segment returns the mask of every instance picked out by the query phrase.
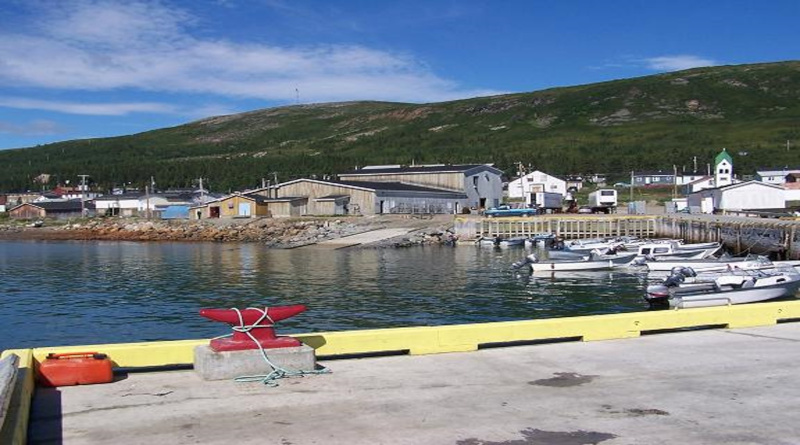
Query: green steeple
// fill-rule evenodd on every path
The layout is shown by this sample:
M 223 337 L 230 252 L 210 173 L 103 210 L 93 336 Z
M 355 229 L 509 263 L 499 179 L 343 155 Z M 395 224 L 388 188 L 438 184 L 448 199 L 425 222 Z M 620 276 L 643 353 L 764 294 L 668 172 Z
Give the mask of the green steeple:
M 719 165 L 723 160 L 727 160 L 731 165 L 733 164 L 731 156 L 728 154 L 725 148 L 723 148 L 721 152 L 715 157 L 715 165 Z

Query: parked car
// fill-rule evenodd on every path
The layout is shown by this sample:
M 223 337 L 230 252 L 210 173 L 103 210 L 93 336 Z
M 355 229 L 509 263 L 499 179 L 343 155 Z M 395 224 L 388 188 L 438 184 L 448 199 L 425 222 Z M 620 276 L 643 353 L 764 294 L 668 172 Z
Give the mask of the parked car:
M 532 208 L 512 208 L 507 205 L 502 205 L 497 207 L 488 209 L 484 212 L 485 216 L 492 218 L 493 217 L 516 216 L 533 216 L 537 214 L 539 210 Z

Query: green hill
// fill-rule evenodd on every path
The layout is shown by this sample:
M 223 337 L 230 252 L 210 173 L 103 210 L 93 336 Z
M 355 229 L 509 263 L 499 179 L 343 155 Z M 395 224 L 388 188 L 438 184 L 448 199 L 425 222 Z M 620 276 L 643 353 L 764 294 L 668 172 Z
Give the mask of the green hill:
M 206 177 L 215 191 L 257 186 L 263 177 L 272 178 L 275 172 L 281 181 L 302 176 L 332 174 L 369 164 L 454 163 L 491 162 L 510 173 L 518 161 L 554 174 L 603 172 L 624 179 L 632 169 L 690 169 L 696 155 L 700 171 L 723 146 L 733 155 L 736 173 L 751 174 L 757 166 L 797 165 L 797 155 L 785 147 L 788 139 L 796 146 L 800 135 L 800 61 L 715 67 L 534 92 L 427 104 L 360 102 L 289 106 L 210 118 L 180 126 L 121 137 L 70 141 L 32 148 L 0 151 L 0 191 L 33 188 L 32 178 L 44 172 L 63 178 L 76 178 L 78 174 L 88 174 L 101 186 L 128 183 L 142 185 L 153 176 L 160 187 L 190 185 L 193 178 Z

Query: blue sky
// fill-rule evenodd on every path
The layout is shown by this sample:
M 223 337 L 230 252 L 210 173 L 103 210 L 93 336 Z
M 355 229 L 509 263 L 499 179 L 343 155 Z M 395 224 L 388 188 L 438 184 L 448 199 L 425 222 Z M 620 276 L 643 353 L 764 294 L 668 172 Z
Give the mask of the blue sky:
M 186 123 L 200 118 L 284 105 L 364 99 L 423 103 L 513 92 L 523 92 L 666 72 L 701 66 L 767 62 L 800 59 L 800 0 L 737 1 L 559 0 L 458 0 L 330 0 L 324 1 L 282 0 L 0 0 L 0 149 L 32 146 L 63 140 L 131 134 Z

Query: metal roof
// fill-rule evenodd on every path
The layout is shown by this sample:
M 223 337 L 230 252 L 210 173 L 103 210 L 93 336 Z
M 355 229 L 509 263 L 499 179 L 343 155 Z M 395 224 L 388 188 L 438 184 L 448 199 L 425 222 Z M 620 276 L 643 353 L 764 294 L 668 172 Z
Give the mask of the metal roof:
M 366 167 L 352 171 L 343 173 L 340 175 L 368 175 L 391 174 L 435 173 L 438 172 L 464 172 L 478 168 L 484 167 L 495 171 L 502 175 L 502 171 L 488 164 L 460 164 L 456 165 L 436 165 L 414 166 L 380 168 L 372 167 Z

